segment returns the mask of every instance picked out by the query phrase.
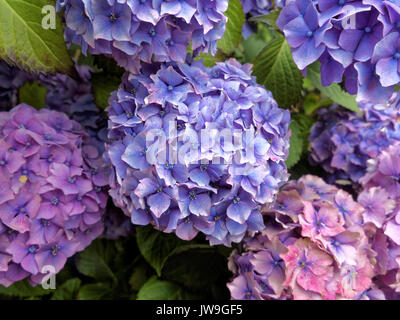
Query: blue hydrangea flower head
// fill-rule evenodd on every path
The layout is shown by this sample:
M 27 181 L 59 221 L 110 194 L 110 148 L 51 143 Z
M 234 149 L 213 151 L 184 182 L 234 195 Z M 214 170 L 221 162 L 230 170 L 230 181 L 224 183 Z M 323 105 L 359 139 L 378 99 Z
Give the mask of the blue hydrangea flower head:
M 255 232 L 265 228 L 259 211 L 262 205 L 273 201 L 278 189 L 287 178 L 285 162 L 288 152 L 290 113 L 278 107 L 271 94 L 255 82 L 249 65 L 242 65 L 235 60 L 229 60 L 207 69 L 199 62 L 188 64 L 164 64 L 142 65 L 143 75 L 126 74 L 120 88 L 111 94 L 108 107 L 110 144 L 106 147 L 113 170 L 110 193 L 116 206 L 121 208 L 130 217 L 133 224 L 142 225 L 152 224 L 155 228 L 167 232 L 175 232 L 181 239 L 190 240 L 200 232 L 206 235 L 211 244 L 222 244 L 229 245 L 233 242 L 240 242 L 247 232 Z
M 58 8 L 65 10 L 66 29 L 65 34 L 66 41 L 81 45 L 83 52 L 89 52 L 93 54 L 104 54 L 112 56 L 120 65 L 133 73 L 140 73 L 140 60 L 150 63 L 153 59 L 158 62 L 166 62 L 171 61 L 184 62 L 187 48 L 190 44 L 195 54 L 202 51 L 215 54 L 217 48 L 215 43 L 224 35 L 227 18 L 223 15 L 228 6 L 228 0 L 190 0 L 186 1 L 176 0 L 170 1 L 146 0 L 57 0 Z

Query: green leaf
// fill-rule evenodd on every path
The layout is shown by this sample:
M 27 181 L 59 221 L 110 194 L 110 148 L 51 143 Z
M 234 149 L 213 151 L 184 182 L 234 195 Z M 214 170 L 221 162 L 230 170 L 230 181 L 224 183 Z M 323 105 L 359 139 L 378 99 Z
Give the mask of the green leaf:
M 115 257 L 116 251 L 111 241 L 97 239 L 85 250 L 80 254 L 77 260 L 77 268 L 81 273 L 85 275 L 93 278 L 99 281 L 112 281 L 114 284 L 117 283 L 117 278 L 114 274 L 110 267 L 110 265 Z
M 356 112 L 360 112 L 355 96 L 349 94 L 341 89 L 341 88 L 338 84 L 334 83 L 326 87 L 322 86 L 321 80 L 320 69 L 320 64 L 321 63 L 317 62 L 307 68 L 307 76 L 318 89 L 326 96 L 336 103 L 352 111 Z
M 218 48 L 222 50 L 225 54 L 230 55 L 236 46 L 237 47 L 242 40 L 242 29 L 245 19 L 243 8 L 241 4 L 240 0 L 229 0 L 229 5 L 227 10 L 225 13 L 228 19 L 225 32 L 223 37 L 217 43 Z
M 81 280 L 78 278 L 72 278 L 63 283 L 59 288 L 57 288 L 55 292 L 51 298 L 51 300 L 71 300 L 75 299 L 78 292 L 81 284 Z
M 99 73 L 97 74 L 93 74 L 92 79 L 92 84 L 94 97 L 96 105 L 104 110 L 104 109 L 108 107 L 108 102 L 111 92 L 117 90 L 119 86 L 121 81 L 119 77 L 112 75 L 106 75 L 103 73 Z
M 282 35 L 277 35 L 277 38 L 271 41 L 261 52 L 255 59 L 253 71 L 254 74 L 257 78 L 257 82 L 263 85 L 272 92 L 275 99 L 281 108 L 287 108 L 298 103 L 301 97 L 302 83 L 302 77 L 301 73 L 298 69 L 293 60 L 290 47 Z
M 276 25 L 276 21 L 278 18 L 280 14 L 280 10 L 275 10 L 277 11 L 272 11 L 272 12 L 265 15 L 254 16 L 249 19 L 249 21 L 254 22 L 263 23 L 269 26 L 270 27 L 277 28 Z
M 148 266 L 143 260 L 142 263 L 138 264 L 134 269 L 132 274 L 129 280 L 130 285 L 133 290 L 138 291 L 148 279 L 147 272 L 148 274 Z
M 44 87 L 35 82 L 27 82 L 19 88 L 19 103 L 25 103 L 37 109 L 41 109 L 46 107 L 46 95 L 48 90 Z
M 292 121 L 290 125 L 291 132 L 290 143 L 290 148 L 289 155 L 286 161 L 287 168 L 291 168 L 293 166 L 300 160 L 303 148 L 303 140 L 301 136 L 301 130 L 299 125 L 296 121 Z
M 139 300 L 187 300 L 196 299 L 196 296 L 188 292 L 181 286 L 168 281 L 160 280 L 155 276 L 153 276 L 144 284 L 138 293 L 137 298 Z
M 69 55 L 64 41 L 63 30 L 60 20 L 56 14 L 56 29 L 44 29 L 42 26 L 42 20 L 46 17 L 42 12 L 43 7 L 47 5 L 55 6 L 54 1 L 46 0 L 0 0 L 0 58 L 23 69 L 33 72 L 54 73 L 57 71 L 64 73 L 75 74 L 73 63 Z
M 165 263 L 168 258 L 176 249 L 176 247 L 186 245 L 186 242 L 179 239 L 173 234 L 166 234 L 155 230 L 151 227 L 137 227 L 136 232 L 137 244 L 141 253 L 145 259 L 155 270 L 160 277 L 161 271 Z
M 100 283 L 89 284 L 82 286 L 80 290 L 79 289 L 78 298 L 80 300 L 99 300 L 109 298 L 112 291 L 112 288 L 111 288 L 109 283 L 105 283 L 99 282 Z
M 43 289 L 40 285 L 38 285 L 34 287 L 29 284 L 27 280 L 24 280 L 17 282 L 7 288 L 1 285 L 0 286 L 0 295 L 12 296 L 24 298 L 31 297 L 43 296 L 51 293 L 55 291 L 53 290 L 47 290 Z

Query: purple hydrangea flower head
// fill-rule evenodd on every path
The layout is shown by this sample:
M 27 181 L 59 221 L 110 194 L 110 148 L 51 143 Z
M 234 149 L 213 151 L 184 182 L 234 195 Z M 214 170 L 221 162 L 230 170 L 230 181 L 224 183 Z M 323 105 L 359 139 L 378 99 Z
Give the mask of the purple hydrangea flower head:
M 228 0 L 191 0 L 187 1 L 175 0 L 171 1 L 147 0 L 121 0 L 117 1 L 103 0 L 57 0 L 58 10 L 65 9 L 66 28 L 65 37 L 67 41 L 81 45 L 83 52 L 89 52 L 93 54 L 104 54 L 111 55 L 120 65 L 133 73 L 140 73 L 140 60 L 149 63 L 153 60 L 159 62 L 167 62 L 171 61 L 184 62 L 186 54 L 186 48 L 191 44 L 193 50 L 196 55 L 201 51 L 216 54 L 216 42 L 223 36 L 227 19 L 224 14 L 228 6 Z
M 350 299 L 357 299 L 372 287 L 372 280 L 374 273 L 372 261 L 377 254 L 372 249 L 363 226 L 362 216 L 365 212 L 365 208 L 344 191 L 325 183 L 321 178 L 307 175 L 285 185 L 279 193 L 275 202 L 264 207 L 263 212 L 266 229 L 254 236 L 245 238 L 241 249 L 232 253 L 228 266 L 234 274 L 234 280 L 228 284 L 232 299 Z
M 360 178 L 365 175 L 368 160 L 375 158 L 385 149 L 394 143 L 399 140 L 399 111 L 396 107 L 397 99 L 392 104 L 382 105 L 360 104 L 361 115 L 343 109 L 337 106 L 333 106 L 328 110 L 324 109 L 320 111 L 318 120 L 311 129 L 310 140 L 311 149 L 310 158 L 311 163 L 321 165 L 327 173 L 328 180 L 333 183 L 338 180 L 350 180 L 357 185 Z
M 400 3 L 396 1 L 350 0 L 322 0 L 318 1 L 308 0 L 296 0 L 288 2 L 282 10 L 277 22 L 278 27 L 282 30 L 292 50 L 294 60 L 301 70 L 306 71 L 307 67 L 318 60 L 321 64 L 322 84 L 327 86 L 334 82 L 339 83 L 344 79 L 345 86 L 349 93 L 357 95 L 357 102 L 375 103 L 385 103 L 393 93 L 396 85 L 400 84 L 400 70 L 399 66 L 400 50 L 399 36 L 400 22 Z
M 82 129 L 80 125 L 62 113 L 45 109 L 38 111 L 27 105 L 20 104 L 8 112 L 0 112 L 0 206 L 1 268 L 0 283 L 7 286 L 28 276 L 33 283 L 38 283 L 47 271 L 43 268 L 53 267 L 55 272 L 59 272 L 63 267 L 67 258 L 89 245 L 91 241 L 101 234 L 104 226 L 102 220 L 107 200 L 104 188 L 106 181 L 96 169 L 98 162 L 92 160 L 92 152 L 85 150 L 91 138 Z
M 229 245 L 233 242 L 240 242 L 247 232 L 255 232 L 264 228 L 260 211 L 261 205 L 272 202 L 279 188 L 287 178 L 287 170 L 284 162 L 288 153 L 288 146 L 290 113 L 278 107 L 271 94 L 255 82 L 251 74 L 251 65 L 242 65 L 233 59 L 206 69 L 199 61 L 192 64 L 177 64 L 143 65 L 144 75 L 126 75 L 118 91 L 112 93 L 109 102 L 109 137 L 111 141 L 107 146 L 108 156 L 113 167 L 110 193 L 116 206 L 121 208 L 131 219 L 133 224 L 142 225 L 152 224 L 155 228 L 167 232 L 175 232 L 181 239 L 190 240 L 200 232 L 205 234 L 211 243 Z

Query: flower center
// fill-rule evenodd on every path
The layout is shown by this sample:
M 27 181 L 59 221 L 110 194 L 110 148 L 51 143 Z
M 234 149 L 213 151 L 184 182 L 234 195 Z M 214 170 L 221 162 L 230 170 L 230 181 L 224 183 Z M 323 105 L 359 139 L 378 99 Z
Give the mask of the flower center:
M 51 199 L 51 203 L 54 205 L 58 205 L 59 201 L 60 200 L 56 197 L 54 197 Z
M 148 34 L 152 37 L 155 37 L 156 36 L 156 32 L 154 28 L 151 28 L 148 33 L 150 33 Z
M 67 182 L 72 184 L 75 183 L 76 179 L 76 177 L 69 177 L 67 181 L 69 181 Z
M 112 14 L 111 13 L 109 17 L 111 22 L 114 23 L 117 19 L 116 15 L 113 13 Z
M 59 250 L 59 247 L 56 245 L 52 247 L 51 255 L 52 254 L 54 256 L 56 256 Z
M 29 252 L 33 254 L 34 253 L 38 250 L 38 246 L 36 245 L 31 245 L 28 250 L 29 250 Z
M 193 190 L 189 192 L 189 196 L 191 200 L 192 200 L 196 199 L 197 195 L 195 190 Z
M 22 214 L 26 213 L 26 208 L 25 207 L 21 207 L 20 209 L 19 207 L 18 213 Z
M 133 118 L 133 113 L 131 112 L 127 112 L 125 113 L 127 118 L 129 119 Z
M 171 163 L 166 162 L 165 167 L 167 170 L 170 170 L 174 168 L 174 164 L 169 164 Z
M 46 227 L 50 225 L 50 221 L 49 220 L 41 219 L 41 224 Z

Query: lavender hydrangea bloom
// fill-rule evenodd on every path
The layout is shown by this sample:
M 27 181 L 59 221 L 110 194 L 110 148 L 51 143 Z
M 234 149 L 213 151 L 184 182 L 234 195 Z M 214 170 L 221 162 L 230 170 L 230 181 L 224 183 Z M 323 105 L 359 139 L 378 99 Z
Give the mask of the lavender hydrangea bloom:
M 228 6 L 228 0 L 193 0 L 187 1 L 175 0 L 171 1 L 133 0 L 121 0 L 117 1 L 105 0 L 57 0 L 58 9 L 65 9 L 66 28 L 65 37 L 67 41 L 80 45 L 84 53 L 88 51 L 93 54 L 105 54 L 110 55 L 117 61 L 119 65 L 136 74 L 140 72 L 140 60 L 150 63 L 153 59 L 158 62 L 167 62 L 171 61 L 184 62 L 187 47 L 191 44 L 193 50 L 196 55 L 201 51 L 216 54 L 216 42 L 223 36 L 227 19 L 224 14 Z
M 398 119 L 399 115 L 399 111 L 395 106 L 397 102 L 397 97 L 392 104 L 387 105 L 382 105 L 360 104 L 361 115 L 342 109 L 337 106 L 333 106 L 328 110 L 321 110 L 319 114 L 319 118 L 312 128 L 310 136 L 311 153 L 309 158 L 311 163 L 321 165 L 327 173 L 327 178 L 332 184 L 337 180 L 350 180 L 357 185 L 360 178 L 365 175 L 368 160 L 376 157 L 385 149 L 395 142 L 399 141 L 400 137 L 398 133 L 400 129 Z
M 290 181 L 279 193 L 276 202 L 264 208 L 263 213 L 267 228 L 256 236 L 245 238 L 242 249 L 232 253 L 228 265 L 235 277 L 228 285 L 232 299 L 358 299 L 373 287 L 372 280 L 374 274 L 372 260 L 376 254 L 372 249 L 363 227 L 362 215 L 366 210 L 347 193 L 323 182 L 320 178 L 313 176 L 304 176 L 296 181 Z
M 199 61 L 192 64 L 179 64 L 143 65 L 144 74 L 138 76 L 126 75 L 119 90 L 112 93 L 109 103 L 109 136 L 112 141 L 107 147 L 108 155 L 114 169 L 110 193 L 116 206 L 122 208 L 126 215 L 130 216 L 133 224 L 144 225 L 151 224 L 157 229 L 167 232 L 175 232 L 181 239 L 190 240 L 200 232 L 206 235 L 211 244 L 222 244 L 229 245 L 233 242 L 240 242 L 248 231 L 255 232 L 264 228 L 260 212 L 261 205 L 272 202 L 279 188 L 287 178 L 285 162 L 288 152 L 290 112 L 279 109 L 271 94 L 255 82 L 251 74 L 251 65 L 240 65 L 236 60 L 229 60 L 207 69 Z
M 343 78 L 347 91 L 352 94 L 357 94 L 357 102 L 378 103 L 384 103 L 391 97 L 396 85 L 400 83 L 400 70 L 398 62 L 400 57 L 400 45 L 398 39 L 400 24 L 400 4 L 396 1 L 348 0 L 337 1 L 325 0 L 318 1 L 307 0 L 297 0 L 288 2 L 282 11 L 277 21 L 277 25 L 284 33 L 288 42 L 292 48 L 294 60 L 300 69 L 306 71 L 307 67 L 319 59 L 321 63 L 322 84 L 326 86 L 334 82 L 341 83 Z
M 47 271 L 42 271 L 45 266 L 52 266 L 57 273 L 63 268 L 67 258 L 72 256 L 75 252 L 83 250 L 90 242 L 101 234 L 104 226 L 102 220 L 107 200 L 106 192 L 102 189 L 106 184 L 105 176 L 95 170 L 97 163 L 91 161 L 92 151 L 85 149 L 90 138 L 77 122 L 71 120 L 64 114 L 46 109 L 38 111 L 27 105 L 20 104 L 8 112 L 0 112 L 0 237 L 2 238 L 0 250 L 1 264 L 0 283 L 6 286 L 29 276 L 32 283 L 39 283 Z

